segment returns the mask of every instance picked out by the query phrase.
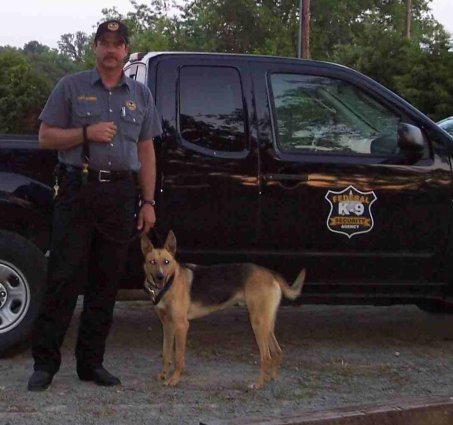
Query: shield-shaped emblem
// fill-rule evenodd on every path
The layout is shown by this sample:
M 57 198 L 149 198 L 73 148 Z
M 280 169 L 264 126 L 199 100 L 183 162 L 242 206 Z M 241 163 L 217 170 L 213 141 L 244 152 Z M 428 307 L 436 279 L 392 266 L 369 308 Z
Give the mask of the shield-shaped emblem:
M 329 190 L 324 198 L 331 204 L 331 209 L 327 221 L 327 226 L 330 231 L 337 233 L 343 234 L 350 238 L 355 235 L 370 232 L 374 226 L 374 222 L 371 210 L 371 206 L 377 199 L 374 191 L 366 192 L 361 192 L 351 185 L 339 192 Z

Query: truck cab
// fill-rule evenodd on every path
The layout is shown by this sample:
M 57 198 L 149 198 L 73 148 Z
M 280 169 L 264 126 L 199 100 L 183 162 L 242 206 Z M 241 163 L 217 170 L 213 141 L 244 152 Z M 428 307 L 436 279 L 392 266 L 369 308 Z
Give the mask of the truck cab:
M 449 263 L 452 198 L 451 139 L 428 118 L 405 101 L 376 82 L 344 66 L 314 61 L 241 55 L 174 53 L 133 54 L 125 69 L 126 75 L 149 85 L 162 117 L 164 133 L 159 145 L 158 230 L 164 235 L 171 227 L 177 236 L 182 258 L 195 262 L 254 261 L 277 270 L 291 280 L 302 266 L 307 267 L 309 280 L 302 299 L 308 302 L 364 302 L 381 303 L 406 302 L 423 304 L 444 298 L 449 294 L 451 270 Z

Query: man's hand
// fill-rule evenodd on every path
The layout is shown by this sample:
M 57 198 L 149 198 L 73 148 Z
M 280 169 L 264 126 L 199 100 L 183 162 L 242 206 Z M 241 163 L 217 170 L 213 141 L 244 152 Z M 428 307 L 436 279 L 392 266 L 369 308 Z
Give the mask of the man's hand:
M 110 143 L 115 136 L 117 131 L 117 127 L 114 122 L 101 122 L 87 126 L 87 136 L 89 140 L 94 142 L 101 143 Z
M 141 232 L 142 235 L 148 233 L 150 229 L 154 227 L 156 220 L 155 211 L 153 206 L 148 204 L 143 204 L 139 212 L 137 225 L 137 229 Z

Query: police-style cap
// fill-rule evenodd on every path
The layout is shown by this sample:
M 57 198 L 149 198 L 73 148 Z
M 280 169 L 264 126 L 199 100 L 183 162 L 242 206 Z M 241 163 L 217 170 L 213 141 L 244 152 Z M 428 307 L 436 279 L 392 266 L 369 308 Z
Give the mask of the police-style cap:
M 128 37 L 128 31 L 126 26 L 121 22 L 117 20 L 109 20 L 99 25 L 94 40 L 96 44 L 99 38 L 106 33 L 110 32 L 115 33 L 121 36 L 124 40 L 126 44 L 129 44 Z

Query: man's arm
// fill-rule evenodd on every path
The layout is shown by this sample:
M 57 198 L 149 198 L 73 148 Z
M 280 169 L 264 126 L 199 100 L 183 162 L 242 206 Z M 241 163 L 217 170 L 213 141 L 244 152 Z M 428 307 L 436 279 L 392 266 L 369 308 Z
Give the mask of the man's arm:
M 151 139 L 138 142 L 138 155 L 141 166 L 139 173 L 139 179 L 142 195 L 142 200 L 150 201 L 154 200 L 154 195 L 156 179 L 156 170 L 154 144 L 152 139 Z M 139 213 L 137 227 L 144 235 L 154 226 L 156 219 L 154 207 L 148 203 L 144 203 L 141 208 Z
M 39 131 L 39 147 L 43 149 L 48 149 L 65 150 L 81 144 L 83 143 L 83 128 L 70 128 L 66 129 L 48 125 L 44 122 L 42 122 Z M 90 141 L 101 143 L 108 143 L 112 140 L 116 133 L 116 125 L 112 122 L 101 122 L 87 126 L 87 136 Z

